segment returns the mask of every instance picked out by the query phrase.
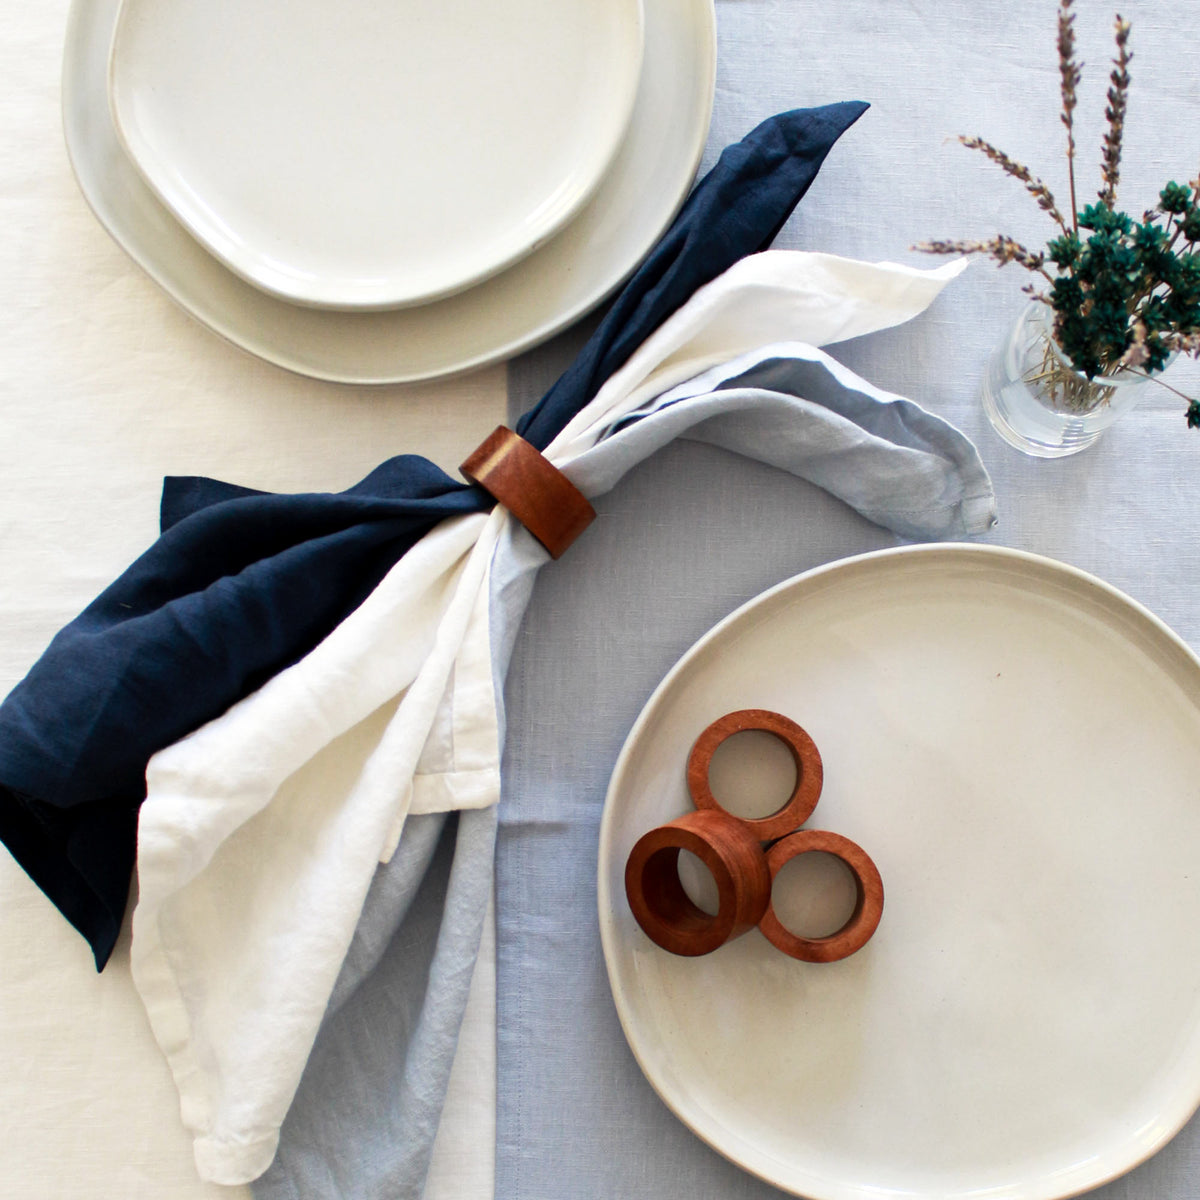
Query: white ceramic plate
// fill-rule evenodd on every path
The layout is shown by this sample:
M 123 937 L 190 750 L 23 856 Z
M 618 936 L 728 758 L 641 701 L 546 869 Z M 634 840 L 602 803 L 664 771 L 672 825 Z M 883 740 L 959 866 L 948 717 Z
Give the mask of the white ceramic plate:
M 1122 1173 L 1163 1146 L 1200 1102 L 1200 661 L 1152 614 L 1093 577 L 1046 559 L 984 546 L 931 546 L 882 552 L 832 564 L 778 586 L 727 618 L 689 651 L 652 696 L 624 746 L 608 794 L 600 841 L 599 912 L 611 987 L 628 1041 L 650 1082 L 678 1116 L 718 1151 L 777 1186 L 817 1200 L 1045 1200 L 1078 1194 Z M 638 835 L 688 809 L 683 767 L 692 740 L 716 715 L 745 706 L 780 710 L 807 727 L 825 758 L 825 789 L 809 826 L 837 831 L 862 844 L 880 868 L 887 898 L 880 928 L 862 952 L 835 965 L 800 964 L 774 951 L 756 929 L 704 959 L 678 959 L 653 946 L 636 925 L 623 895 L 622 866 Z
M 111 48 L 109 93 L 116 129 L 134 163 L 165 205 L 225 265 L 261 288 L 292 302 L 338 308 L 384 308 L 420 303 L 459 291 L 518 260 L 564 225 L 592 194 L 616 153 L 633 108 L 643 53 L 641 0 L 392 0 L 342 0 L 287 0 L 123 0 Z
M 121 148 L 107 103 L 107 66 L 119 0 L 73 0 L 66 38 L 62 94 L 66 144 L 82 193 L 110 234 L 173 299 L 210 329 L 253 354 L 301 374 L 348 383 L 394 383 L 450 375 L 504 359 L 549 338 L 601 302 L 626 278 L 678 211 L 693 178 L 707 134 L 715 76 L 715 34 L 712 0 L 645 0 L 645 59 L 634 112 L 625 141 L 594 197 L 564 230 L 510 269 L 456 296 L 416 308 L 366 313 L 301 308 L 268 295 L 239 278 L 202 249 L 153 194 Z

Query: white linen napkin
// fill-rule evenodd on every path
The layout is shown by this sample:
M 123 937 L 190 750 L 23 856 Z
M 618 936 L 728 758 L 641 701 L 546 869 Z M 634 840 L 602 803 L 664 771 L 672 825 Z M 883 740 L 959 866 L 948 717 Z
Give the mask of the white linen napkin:
M 151 759 L 140 820 L 132 956 L 134 979 L 176 1081 L 201 1177 L 228 1185 L 252 1180 L 267 1169 L 376 869 L 396 848 L 407 814 L 489 806 L 499 800 L 503 681 L 513 637 L 545 551 L 499 506 L 491 512 L 444 521 L 400 560 L 373 594 L 317 648 L 217 719 Z M 874 518 L 914 537 L 945 537 L 981 532 L 995 519 L 990 483 L 969 441 L 921 407 L 873 388 L 814 347 L 898 324 L 920 313 L 965 265 L 962 261 L 931 270 L 772 250 L 743 260 L 699 292 L 644 344 L 547 448 L 546 455 L 590 497 L 609 490 L 632 465 L 685 431 L 814 479 Z M 815 393 L 812 398 L 773 386 L 780 370 Z

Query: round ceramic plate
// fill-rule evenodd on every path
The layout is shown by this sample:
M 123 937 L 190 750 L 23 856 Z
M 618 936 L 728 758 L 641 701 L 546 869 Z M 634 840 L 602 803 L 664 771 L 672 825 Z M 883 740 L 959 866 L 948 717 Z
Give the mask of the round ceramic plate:
M 396 383 L 456 374 L 504 359 L 547 339 L 601 302 L 627 277 L 672 219 L 684 199 L 700 159 L 708 129 L 715 76 L 715 34 L 712 0 L 645 0 L 645 59 L 629 132 L 594 197 L 565 229 L 511 268 L 454 297 L 413 308 L 375 312 L 340 312 L 294 306 L 249 285 L 206 252 L 164 207 L 125 154 L 114 129 L 107 99 L 107 69 L 119 0 L 73 0 L 67 29 L 62 86 L 64 130 L 72 165 L 85 198 L 114 239 L 183 308 L 216 333 L 253 354 L 298 373 L 346 383 Z
M 285 5 L 258 0 L 123 0 L 111 48 L 109 92 L 115 126 L 133 162 L 166 206 L 217 258 L 250 282 L 291 302 L 338 308 L 385 308 L 420 303 L 459 291 L 515 262 L 564 225 L 592 194 L 615 154 L 633 109 L 642 58 L 642 0 L 393 0 L 385 5 L 372 0 L 291 0 Z
M 1200 759 L 1200 660 L 1152 614 L 1093 577 L 1046 559 L 984 546 L 930 546 L 883 552 L 834 563 L 782 584 L 731 615 L 689 651 L 654 693 L 629 736 L 612 779 L 600 834 L 599 912 L 610 983 L 627 1039 L 651 1084 L 680 1118 L 718 1151 L 776 1186 L 816 1200 L 873 1200 L 903 1196 L 963 1200 L 1048 1200 L 1078 1194 L 1124 1172 L 1163 1146 L 1200 1102 Z M 718 715 L 746 706 L 779 710 L 807 728 L 823 754 L 826 786 L 809 825 L 855 839 L 880 867 L 887 900 L 876 936 L 857 955 L 828 966 L 793 962 L 754 931 L 705 958 L 683 960 L 656 948 L 636 926 L 623 894 L 624 861 L 640 834 L 688 809 L 683 767 L 692 741 Z

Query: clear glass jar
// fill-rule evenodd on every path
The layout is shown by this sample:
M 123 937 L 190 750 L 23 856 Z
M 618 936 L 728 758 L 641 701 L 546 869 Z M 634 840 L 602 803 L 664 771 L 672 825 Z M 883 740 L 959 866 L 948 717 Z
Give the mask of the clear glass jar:
M 994 428 L 1006 442 L 1028 455 L 1047 458 L 1067 456 L 1085 449 L 1119 418 L 1136 406 L 1152 380 L 1140 372 L 1124 371 L 1091 380 L 1073 368 L 1052 337 L 1052 311 L 1042 302 L 1032 302 L 1023 310 L 1009 334 L 993 354 L 982 388 L 983 407 Z

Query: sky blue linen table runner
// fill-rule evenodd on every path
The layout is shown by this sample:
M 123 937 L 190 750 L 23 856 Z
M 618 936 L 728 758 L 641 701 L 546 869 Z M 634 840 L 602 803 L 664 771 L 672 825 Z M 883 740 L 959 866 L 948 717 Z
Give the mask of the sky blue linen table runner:
M 634 719 L 666 671 L 712 624 L 764 589 L 811 566 L 901 542 L 809 484 L 708 447 L 679 441 L 630 473 L 617 491 L 598 501 L 599 520 L 567 557 L 540 576 L 507 679 L 508 748 L 497 852 L 498 1127 L 496 1196 L 505 1200 L 644 1200 L 665 1196 L 704 1200 L 765 1200 L 782 1194 L 731 1164 L 688 1131 L 660 1101 L 633 1060 L 617 1020 L 601 954 L 595 901 L 599 820 L 609 775 Z M 1057 182 L 1063 157 L 1054 72 L 1053 3 L 1001 0 L 972 5 L 851 3 L 800 7 L 764 0 L 719 0 L 718 89 L 711 148 L 787 96 L 849 84 L 873 104 L 854 132 L 856 155 L 834 159 L 777 245 L 912 262 L 911 243 L 934 236 L 991 236 L 998 228 L 1034 243 L 1043 218 L 1019 187 L 948 141 L 953 134 L 982 133 Z M 835 347 L 833 354 L 875 383 L 909 396 L 955 422 L 978 446 L 996 487 L 1001 522 L 983 539 L 1056 557 L 1098 574 L 1149 605 L 1192 644 L 1200 648 L 1200 547 L 1195 536 L 1200 445 L 1189 439 L 1178 400 L 1162 392 L 1077 459 L 1044 463 L 1011 452 L 987 426 L 978 401 L 979 380 L 991 350 L 1021 305 L 1023 277 L 979 263 L 924 315 L 906 326 Z M 1195 68 L 1182 78 L 1173 28 L 1184 8 L 1141 2 L 1120 11 L 1133 18 L 1140 70 L 1131 102 L 1143 115 L 1122 177 L 1132 205 L 1154 198 L 1144 184 L 1195 174 L 1195 138 L 1163 136 L 1147 127 L 1154 115 L 1199 94 Z M 1196 1194 L 1200 1172 L 1199 1117 L 1147 1163 L 1092 1194 L 1099 1200 L 1183 1200 Z M 571 348 L 560 343 L 533 352 L 510 367 L 510 405 L 517 412 L 557 371 Z M 1092 63 L 1090 103 L 1102 97 L 1111 13 L 1080 10 L 1082 57 Z

